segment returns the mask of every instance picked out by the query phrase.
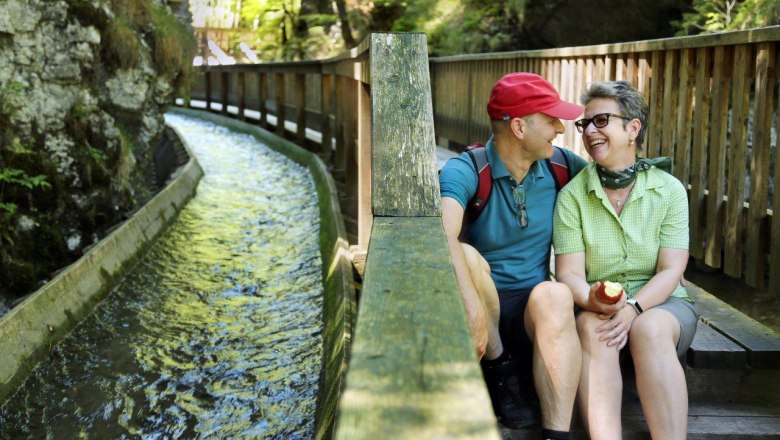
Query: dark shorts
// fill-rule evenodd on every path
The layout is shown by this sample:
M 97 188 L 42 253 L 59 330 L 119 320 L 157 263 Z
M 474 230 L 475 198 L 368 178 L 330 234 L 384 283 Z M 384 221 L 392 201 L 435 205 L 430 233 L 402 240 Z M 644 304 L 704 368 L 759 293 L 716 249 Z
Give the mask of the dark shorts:
M 533 353 L 533 344 L 526 332 L 524 322 L 524 314 L 530 296 L 531 290 L 512 290 L 510 291 L 502 291 L 498 293 L 500 306 L 499 332 L 504 348 L 515 358 L 519 360 L 525 365 L 530 366 Z

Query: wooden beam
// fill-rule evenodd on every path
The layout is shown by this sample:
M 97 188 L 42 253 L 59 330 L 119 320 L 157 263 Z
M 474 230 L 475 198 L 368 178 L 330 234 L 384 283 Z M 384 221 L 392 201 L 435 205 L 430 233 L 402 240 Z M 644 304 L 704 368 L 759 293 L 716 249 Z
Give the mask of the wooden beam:
M 755 109 L 754 114 L 752 152 L 750 183 L 750 205 L 748 212 L 745 280 L 751 287 L 762 288 L 765 284 L 765 257 L 766 241 L 760 228 L 766 216 L 768 201 L 769 167 L 771 144 L 771 121 L 774 105 L 775 76 L 774 71 L 775 53 L 771 44 L 762 44 L 757 47 L 756 73 Z
M 367 262 L 345 391 L 340 402 L 336 439 L 495 439 L 499 438 L 490 402 L 470 339 L 470 335 L 440 219 L 436 217 L 385 217 L 375 219 Z
M 427 50 L 424 34 L 373 34 L 371 42 L 372 52 L 371 56 L 373 141 L 373 211 L 375 216 L 438 216 L 440 196 L 436 162 L 430 84 L 427 59 Z
M 724 273 L 739 279 L 742 275 L 742 255 L 744 244 L 744 228 L 741 220 L 744 208 L 745 184 L 748 126 L 750 108 L 749 104 L 750 98 L 749 86 L 750 64 L 753 49 L 748 45 L 740 45 L 735 50 L 735 57 L 733 79 L 733 102 L 731 126 L 732 130 L 729 148 L 728 193 L 724 226 L 724 262 L 723 267 Z

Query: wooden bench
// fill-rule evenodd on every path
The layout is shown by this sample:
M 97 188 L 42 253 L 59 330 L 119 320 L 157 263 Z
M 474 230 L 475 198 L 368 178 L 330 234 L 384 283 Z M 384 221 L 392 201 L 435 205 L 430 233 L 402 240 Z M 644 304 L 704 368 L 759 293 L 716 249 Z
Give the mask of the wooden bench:
M 688 352 L 681 360 L 686 375 L 689 399 L 688 440 L 733 439 L 780 439 L 780 334 L 753 319 L 688 281 L 686 288 L 695 300 L 700 317 L 696 336 Z M 623 439 L 650 439 L 637 393 L 631 364 L 624 366 Z M 500 427 L 504 439 L 538 439 L 538 429 L 512 430 Z M 572 429 L 572 439 L 588 439 L 576 409 Z

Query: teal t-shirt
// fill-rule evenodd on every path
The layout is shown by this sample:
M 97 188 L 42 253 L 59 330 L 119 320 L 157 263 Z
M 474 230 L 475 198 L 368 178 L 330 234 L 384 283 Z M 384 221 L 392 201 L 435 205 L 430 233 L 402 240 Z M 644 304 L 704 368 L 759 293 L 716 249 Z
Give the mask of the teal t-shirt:
M 518 220 L 519 205 L 514 201 L 513 192 L 518 184 L 510 174 L 496 152 L 492 137 L 486 144 L 487 157 L 490 164 L 493 183 L 490 197 L 482 213 L 466 230 L 465 241 L 476 248 L 491 266 L 491 276 L 499 291 L 531 289 L 541 282 L 549 279 L 549 264 L 553 225 L 553 213 L 557 195 L 554 179 L 548 166 L 542 161 L 535 162 L 522 182 L 526 195 L 526 205 L 528 228 L 521 229 Z M 454 198 L 465 208 L 476 192 L 478 178 L 469 155 L 465 153 L 449 160 L 442 169 L 440 175 L 441 196 Z M 563 149 L 569 162 L 572 177 L 587 166 L 587 162 L 570 151 Z

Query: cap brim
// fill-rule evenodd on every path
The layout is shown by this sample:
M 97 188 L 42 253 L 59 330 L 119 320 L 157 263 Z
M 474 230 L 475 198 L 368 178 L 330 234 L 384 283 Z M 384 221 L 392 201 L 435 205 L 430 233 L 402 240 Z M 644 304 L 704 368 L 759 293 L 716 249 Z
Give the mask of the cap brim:
M 541 113 L 564 120 L 574 120 L 582 114 L 584 110 L 582 106 L 564 101 L 559 101 L 557 104 L 547 109 L 539 111 Z

